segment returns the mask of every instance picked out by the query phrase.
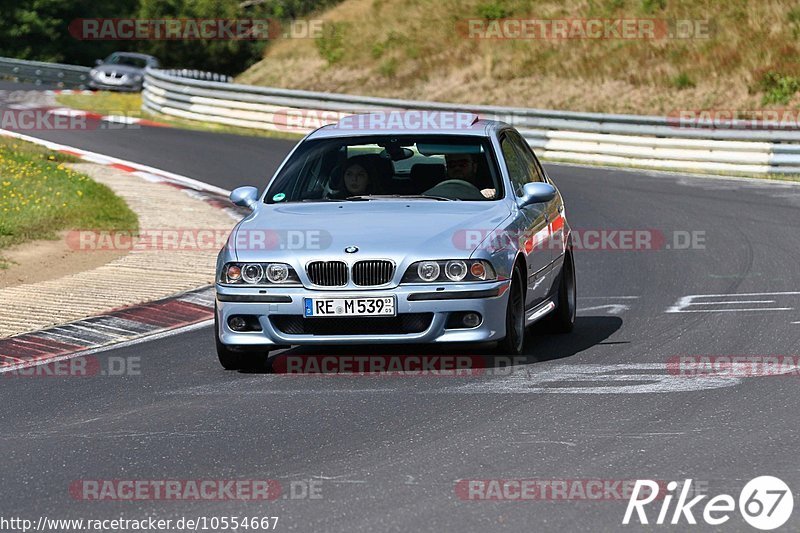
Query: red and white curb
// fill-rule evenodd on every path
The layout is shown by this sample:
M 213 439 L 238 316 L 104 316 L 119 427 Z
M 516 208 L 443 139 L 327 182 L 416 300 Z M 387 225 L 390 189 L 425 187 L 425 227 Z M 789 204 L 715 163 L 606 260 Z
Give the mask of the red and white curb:
M 97 92 L 95 91 L 84 89 L 61 89 L 59 90 L 48 90 L 42 91 L 46 94 L 51 95 L 93 95 Z
M 119 347 L 205 326 L 213 317 L 214 293 L 213 287 L 204 287 L 172 297 L 112 311 L 66 324 L 10 337 L 0 340 L 0 373 L 86 355 L 113 347 Z M 160 182 L 180 189 L 192 196 L 224 211 L 237 221 L 242 218 L 244 211 L 234 208 L 226 198 L 230 191 L 191 178 L 145 165 L 52 142 L 11 131 L 0 129 L 0 135 L 26 141 L 97 164 L 109 166 L 135 175 L 150 182 Z
M 173 127 L 165 123 L 124 115 L 104 115 L 99 113 L 65 107 L 44 106 L 36 103 L 28 102 L 30 103 L 18 103 L 10 104 L 6 107 L 13 111 L 39 111 L 48 114 L 71 117 L 78 117 L 118 124 L 154 127 Z M 9 116 L 5 121 L 11 121 Z
M 0 339 L 0 374 L 24 368 L 90 354 L 112 347 L 118 347 L 158 337 L 167 332 L 174 333 L 207 325 L 213 319 L 215 291 L 210 286 L 152 302 L 113 310 L 104 314 L 37 331 Z
M 189 177 L 134 162 L 96 153 L 78 148 L 49 141 L 7 130 L 0 129 L 0 136 L 15 138 L 43 146 L 51 150 L 66 154 L 88 162 L 112 167 L 118 170 L 131 173 L 149 182 L 161 182 L 175 187 L 182 190 L 193 197 L 206 202 L 212 206 L 223 210 L 238 222 L 245 213 L 233 207 L 227 199 L 230 191 Z

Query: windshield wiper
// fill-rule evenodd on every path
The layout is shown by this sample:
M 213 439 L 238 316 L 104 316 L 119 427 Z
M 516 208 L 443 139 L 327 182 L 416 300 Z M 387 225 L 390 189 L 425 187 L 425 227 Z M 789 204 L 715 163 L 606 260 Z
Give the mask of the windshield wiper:
M 316 199 L 306 198 L 308 199 L 304 199 L 300 200 L 301 203 L 310 202 L 340 202 L 344 201 L 343 199 L 329 198 L 320 198 Z
M 350 196 L 345 199 L 349 201 L 367 201 L 375 199 L 426 199 L 438 201 L 454 201 L 455 199 L 438 196 L 424 195 L 362 195 L 358 196 Z

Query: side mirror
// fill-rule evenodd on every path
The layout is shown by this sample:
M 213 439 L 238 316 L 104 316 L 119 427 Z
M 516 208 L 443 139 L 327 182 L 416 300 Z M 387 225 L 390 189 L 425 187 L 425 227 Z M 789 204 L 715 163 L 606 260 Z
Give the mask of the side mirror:
M 537 203 L 543 203 L 551 201 L 556 195 L 556 189 L 548 183 L 540 182 L 530 182 L 523 185 L 523 196 L 518 199 L 518 206 L 523 207 Z
M 233 204 L 242 207 L 246 207 L 252 210 L 254 210 L 257 204 L 259 195 L 257 188 L 250 186 L 245 186 L 234 189 L 230 194 L 229 198 Z
M 94 63 L 96 67 L 100 65 L 103 64 L 103 61 L 100 59 L 96 59 Z

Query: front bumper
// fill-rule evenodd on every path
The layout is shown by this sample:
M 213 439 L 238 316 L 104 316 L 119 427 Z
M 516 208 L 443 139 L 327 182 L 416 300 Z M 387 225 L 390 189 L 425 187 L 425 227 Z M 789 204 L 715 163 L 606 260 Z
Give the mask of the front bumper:
M 88 83 L 88 88 L 95 90 L 102 90 L 126 92 L 141 92 L 143 87 L 142 81 L 137 82 L 135 81 L 127 81 L 122 84 L 109 84 L 95 79 L 91 79 Z
M 320 345 L 349 344 L 375 344 L 483 342 L 501 340 L 505 335 L 505 316 L 509 281 L 484 283 L 451 284 L 438 291 L 440 285 L 406 285 L 384 290 L 324 291 L 300 287 L 268 289 L 245 288 L 216 285 L 218 336 L 223 344 L 231 346 Z M 433 315 L 422 330 L 409 333 L 354 333 L 342 330 L 332 334 L 288 333 L 276 319 L 289 316 L 294 322 L 336 320 L 332 318 L 304 318 L 304 297 L 370 297 L 395 295 L 397 315 L 418 314 Z M 478 312 L 483 318 L 478 327 L 455 329 L 447 326 L 450 315 L 458 312 Z M 228 320 L 233 315 L 249 315 L 257 317 L 262 331 L 239 332 L 229 329 Z M 263 301 L 246 301 L 255 299 Z

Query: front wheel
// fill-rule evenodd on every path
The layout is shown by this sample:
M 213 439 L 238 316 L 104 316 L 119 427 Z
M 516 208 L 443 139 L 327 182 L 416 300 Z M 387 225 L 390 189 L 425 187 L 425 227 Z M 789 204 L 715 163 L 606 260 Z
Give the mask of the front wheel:
M 219 336 L 219 327 L 217 319 L 217 313 L 215 307 L 214 326 L 214 333 L 216 350 L 219 362 L 224 369 L 229 370 L 251 370 L 266 369 L 269 351 L 267 350 L 261 350 L 257 352 L 252 350 L 245 350 L 239 351 L 232 349 L 220 341 Z
M 508 302 L 506 312 L 506 335 L 504 339 L 498 343 L 497 350 L 497 354 L 517 356 L 523 354 L 527 333 L 527 329 L 525 325 L 524 294 L 522 275 L 518 269 L 516 269 L 509 290 Z
M 215 330 L 216 344 L 216 350 L 219 362 L 224 369 L 229 370 L 239 370 L 244 367 L 243 360 L 243 354 L 232 350 L 220 342 L 217 332 Z

